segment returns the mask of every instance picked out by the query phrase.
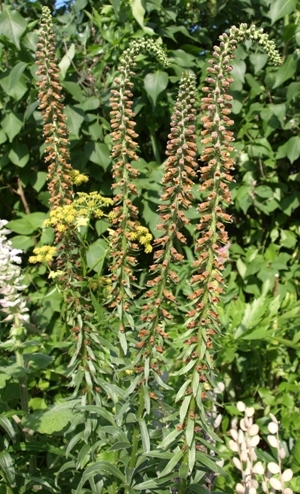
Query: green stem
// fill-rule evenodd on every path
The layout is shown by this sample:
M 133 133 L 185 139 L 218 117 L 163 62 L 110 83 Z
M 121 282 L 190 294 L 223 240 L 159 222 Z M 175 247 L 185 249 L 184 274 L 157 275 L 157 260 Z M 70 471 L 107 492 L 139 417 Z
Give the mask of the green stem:
M 131 457 L 129 465 L 130 468 L 134 468 L 136 464 L 136 459 L 139 443 L 140 429 L 139 425 L 139 421 L 142 417 L 144 406 L 144 390 L 142 386 L 140 388 L 139 403 L 139 407 L 137 411 L 137 421 L 135 424 L 133 433 L 132 444 L 132 450 Z
M 186 492 L 186 480 L 185 478 L 181 478 L 178 490 L 178 494 L 185 494 Z
M 13 332 L 14 338 L 15 336 L 16 346 L 15 353 L 17 365 L 24 369 L 25 369 L 23 353 L 22 344 L 25 334 L 24 329 L 17 315 L 15 321 Z M 19 378 L 18 379 L 20 391 L 21 408 L 27 415 L 29 412 L 27 382 L 27 378 L 26 375 Z M 30 474 L 34 475 L 37 469 L 36 458 L 35 456 L 30 456 L 29 463 L 29 468 Z M 32 437 L 30 432 L 24 432 L 25 440 L 28 443 L 32 441 Z

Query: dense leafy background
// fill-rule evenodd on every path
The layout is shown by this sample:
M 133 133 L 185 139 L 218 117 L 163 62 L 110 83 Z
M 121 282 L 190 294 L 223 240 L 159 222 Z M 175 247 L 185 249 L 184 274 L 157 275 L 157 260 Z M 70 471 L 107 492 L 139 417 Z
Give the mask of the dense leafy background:
M 64 92 L 73 168 L 89 173 L 90 181 L 83 191 L 96 190 L 111 196 L 110 154 L 109 93 L 121 53 L 132 40 L 147 35 L 161 40 L 172 63 L 171 68 L 163 70 L 155 59 L 140 57 L 134 91 L 140 150 L 139 207 L 143 220 L 155 236 L 156 210 L 170 118 L 181 72 L 186 69 L 196 72 L 200 99 L 207 61 L 219 35 L 234 24 L 255 22 L 269 33 L 283 57 L 283 66 L 274 68 L 268 65 L 266 55 L 249 43 L 239 47 L 234 62 L 233 107 L 236 141 L 236 172 L 232 188 L 234 203 L 230 209 L 235 221 L 230 228 L 230 261 L 226 270 L 228 291 L 221 309 L 223 330 L 216 362 L 226 386 L 221 433 L 226 433 L 231 416 L 237 413 L 234 405 L 239 398 L 256 406 L 258 417 L 263 417 L 271 410 L 280 420 L 288 454 L 287 462 L 297 474 L 300 469 L 300 441 L 299 437 L 300 407 L 299 359 L 300 353 L 299 257 L 300 213 L 300 109 L 299 105 L 300 5 L 297 0 L 145 0 L 115 0 L 107 1 L 77 0 L 54 11 L 54 1 L 42 2 L 53 9 L 57 44 L 57 53 Z M 43 160 L 42 122 L 37 100 L 35 55 L 41 6 L 39 1 L 3 1 L 0 14 L 0 106 L 0 217 L 10 221 L 13 245 L 25 251 L 24 262 L 32 323 L 37 329 L 36 345 L 31 352 L 40 352 L 30 367 L 31 410 L 41 412 L 41 419 L 29 426 L 41 434 L 32 447 L 39 451 L 40 469 L 60 467 L 61 450 L 57 445 L 70 418 L 67 408 L 49 418 L 42 411 L 67 393 L 64 368 L 68 360 L 64 348 L 69 343 L 61 341 L 62 327 L 59 319 L 60 297 L 49 288 L 43 267 L 31 267 L 25 262 L 34 246 L 52 242 L 51 231 L 42 227 L 48 210 L 48 193 L 46 187 L 46 167 Z M 6 417 L 18 404 L 17 386 L 12 369 L 0 375 L 0 409 Z M 3 328 L 0 363 L 7 366 L 10 361 Z M 96 226 L 94 242 L 109 225 L 99 221 Z M 22 446 L 11 453 L 22 466 Z M 59 486 L 68 485 L 69 479 L 62 471 Z M 4 429 L 8 433 L 13 439 L 19 431 Z M 188 267 L 182 266 L 183 285 Z M 197 212 L 193 209 L 189 215 L 195 221 Z M 46 449 L 43 433 L 50 439 Z M 78 459 L 78 470 L 86 464 Z M 145 269 L 150 260 L 143 259 Z M 190 247 L 186 247 L 188 255 L 192 256 Z

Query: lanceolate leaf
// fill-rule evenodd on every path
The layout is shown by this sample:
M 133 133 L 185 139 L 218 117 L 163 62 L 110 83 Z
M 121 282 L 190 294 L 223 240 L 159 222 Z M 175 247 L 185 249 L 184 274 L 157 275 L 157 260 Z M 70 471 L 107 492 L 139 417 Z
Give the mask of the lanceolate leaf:
M 144 22 L 145 10 L 142 4 L 142 0 L 131 0 L 131 5 L 132 13 L 134 17 L 138 23 L 145 32 L 150 35 L 154 33 L 153 29 L 146 26 L 145 26 Z

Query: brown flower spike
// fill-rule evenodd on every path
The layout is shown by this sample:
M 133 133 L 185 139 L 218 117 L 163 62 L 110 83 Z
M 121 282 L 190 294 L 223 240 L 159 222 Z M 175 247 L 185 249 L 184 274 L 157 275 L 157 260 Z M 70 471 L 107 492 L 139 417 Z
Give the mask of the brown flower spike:
M 166 153 L 168 157 L 165 163 L 165 173 L 162 181 L 163 185 L 162 203 L 159 207 L 161 221 L 156 228 L 162 231 L 162 235 L 153 242 L 159 247 L 154 254 L 155 263 L 149 268 L 155 276 L 147 282 L 148 290 L 145 295 L 147 302 L 142 308 L 142 326 L 138 334 L 139 338 L 136 347 L 142 349 L 135 359 L 139 362 L 150 361 L 150 369 L 154 378 L 159 382 L 158 376 L 161 372 L 159 368 L 163 358 L 165 341 L 168 336 L 166 328 L 173 318 L 170 311 L 176 303 L 173 287 L 179 280 L 177 275 L 171 268 L 172 263 L 183 261 L 184 257 L 178 250 L 178 245 L 186 243 L 186 239 L 181 230 L 189 221 L 185 212 L 191 205 L 193 199 L 192 194 L 193 179 L 196 175 L 195 169 L 197 168 L 196 155 L 195 112 L 195 76 L 191 73 L 183 73 L 180 84 L 178 96 L 174 109 L 171 122 L 171 128 Z M 145 379 L 147 384 L 149 371 Z
M 132 69 L 136 66 L 135 60 L 138 54 L 144 49 L 155 53 L 159 61 L 166 65 L 167 61 L 163 52 L 159 46 L 151 40 L 139 40 L 139 42 L 133 42 L 123 54 L 118 68 L 119 74 L 114 81 L 115 88 L 111 92 L 111 122 L 112 130 L 111 134 L 113 145 L 112 153 L 113 163 L 113 176 L 114 182 L 112 186 L 116 193 L 114 200 L 115 206 L 110 217 L 114 228 L 111 235 L 111 263 L 112 281 L 110 307 L 116 308 L 119 319 L 119 336 L 123 351 L 126 355 L 127 349 L 127 344 L 124 332 L 128 327 L 133 329 L 133 320 L 129 313 L 133 296 L 131 285 L 135 278 L 133 270 L 136 264 L 135 253 L 139 247 L 135 241 L 137 227 L 138 211 L 131 198 L 138 193 L 134 180 L 140 172 L 130 164 L 138 159 L 137 151 L 138 145 L 135 140 L 138 136 L 134 129 L 135 125 L 135 115 L 131 108 L 133 103 L 132 99 L 133 95 L 131 91 L 133 86 L 131 79 L 135 74 Z
M 248 27 L 244 23 L 239 28 L 233 26 L 229 33 L 220 36 L 220 45 L 214 47 L 213 57 L 209 62 L 207 84 L 203 89 L 205 95 L 202 99 L 203 122 L 202 139 L 203 148 L 200 167 L 201 179 L 200 191 L 203 195 L 203 201 L 198 208 L 200 219 L 197 228 L 200 234 L 196 242 L 195 250 L 197 259 L 194 263 L 195 272 L 190 280 L 193 290 L 189 297 L 192 302 L 192 307 L 188 313 L 187 330 L 184 336 L 185 342 L 182 358 L 184 366 L 180 372 L 186 374 L 186 392 L 178 394 L 177 399 L 184 399 L 180 411 L 180 423 L 185 425 L 185 441 L 184 445 L 190 472 L 195 464 L 195 447 L 197 450 L 196 431 L 202 431 L 197 439 L 201 441 L 201 437 L 210 431 L 206 418 L 205 404 L 207 396 L 207 389 L 213 387 L 214 374 L 213 369 L 213 337 L 219 330 L 218 304 L 224 289 L 224 282 L 222 274 L 228 250 L 228 235 L 224 225 L 231 220 L 231 216 L 225 212 L 231 201 L 229 184 L 233 180 L 231 172 L 234 168 L 234 163 L 230 153 L 234 150 L 232 144 L 234 137 L 230 128 L 234 122 L 230 117 L 232 96 L 228 93 L 233 79 L 229 76 L 232 69 L 231 63 L 237 44 L 247 38 L 255 40 L 266 50 L 274 64 L 280 64 L 280 58 L 273 42 L 268 40 L 268 36 L 254 26 Z
M 72 167 L 70 163 L 68 133 L 65 121 L 66 117 L 63 113 L 64 107 L 62 103 L 62 96 L 61 92 L 62 88 L 59 82 L 59 69 L 57 65 L 55 54 L 54 37 L 52 26 L 52 19 L 49 7 L 42 7 L 42 18 L 39 38 L 38 49 L 36 53 L 38 69 L 37 75 L 41 77 L 37 84 L 39 88 L 39 99 L 40 103 L 39 107 L 44 119 L 43 133 L 45 137 L 45 161 L 48 166 L 48 187 L 50 194 L 50 201 L 52 210 L 58 206 L 62 206 L 71 203 L 73 196 L 73 188 L 70 174 Z

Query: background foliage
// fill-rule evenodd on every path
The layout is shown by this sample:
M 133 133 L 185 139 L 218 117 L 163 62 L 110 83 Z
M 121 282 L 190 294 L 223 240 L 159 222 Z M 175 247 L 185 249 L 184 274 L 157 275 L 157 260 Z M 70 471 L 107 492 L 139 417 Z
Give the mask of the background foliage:
M 165 0 L 116 0 L 106 1 L 76 0 L 55 10 L 54 1 L 42 2 L 53 9 L 57 44 L 56 48 L 65 98 L 67 124 L 70 134 L 72 166 L 82 172 L 88 171 L 90 181 L 80 190 L 97 191 L 106 196 L 111 196 L 109 96 L 120 56 L 131 40 L 147 35 L 162 41 L 171 62 L 171 68 L 162 68 L 154 58 L 140 57 L 134 89 L 134 106 L 139 137 L 141 173 L 137 181 L 141 195 L 137 204 L 144 223 L 156 237 L 157 207 L 161 189 L 162 166 L 172 110 L 182 70 L 189 69 L 196 73 L 199 102 L 208 59 L 219 35 L 230 26 L 241 22 L 256 23 L 269 33 L 283 57 L 283 66 L 275 67 L 267 65 L 267 56 L 249 42 L 238 48 L 234 63 L 233 106 L 236 172 L 232 190 L 234 202 L 230 209 L 235 221 L 230 227 L 230 261 L 226 269 L 227 292 L 221 307 L 222 334 L 217 355 L 217 367 L 225 384 L 220 435 L 225 437 L 231 417 L 237 413 L 234 403 L 241 399 L 250 406 L 254 404 L 261 421 L 270 410 L 280 421 L 288 455 L 286 461 L 296 473 L 300 471 L 299 406 L 300 305 L 299 300 L 300 172 L 300 110 L 299 105 L 300 5 L 297 0 L 214 0 L 207 1 Z M 32 417 L 27 425 L 37 433 L 32 444 L 24 448 L 19 438 L 20 426 L 7 421 L 18 407 L 17 375 L 6 339 L 5 325 L 1 324 L 0 425 L 3 431 L 2 447 L 9 447 L 12 459 L 20 465 L 17 481 L 18 492 L 32 492 L 33 480 L 27 481 L 25 464 L 30 454 L 36 455 L 43 480 L 42 492 L 60 492 L 70 487 L 69 474 L 62 470 L 58 482 L 53 481 L 63 463 L 63 445 L 73 437 L 74 474 L 71 488 L 76 488 L 81 471 L 89 461 L 84 449 L 76 450 L 69 409 L 58 402 L 69 393 L 66 372 L 68 344 L 60 318 L 60 296 L 49 287 L 44 266 L 31 266 L 26 262 L 34 246 L 51 243 L 51 229 L 42 228 L 48 209 L 48 193 L 46 189 L 46 166 L 43 159 L 42 119 L 38 110 L 35 55 L 41 6 L 38 1 L 3 1 L 0 14 L 0 106 L 0 217 L 9 220 L 13 246 L 25 250 L 24 263 L 34 338 L 28 351 L 28 382 Z M 103 244 L 98 240 L 110 225 L 104 219 L 95 223 L 94 237 L 90 239 L 89 268 L 103 253 Z M 233 486 L 233 472 L 231 478 L 218 480 L 220 490 Z M 192 258 L 193 233 L 190 227 L 186 254 Z M 180 276 L 183 290 L 189 267 L 182 265 Z M 145 255 L 142 261 L 141 281 L 151 260 Z M 197 212 L 192 209 L 188 215 L 196 224 Z M 94 487 L 79 492 L 99 492 Z M 6 460 L 0 458 L 1 470 Z M 0 492 L 9 492 L 3 485 Z

